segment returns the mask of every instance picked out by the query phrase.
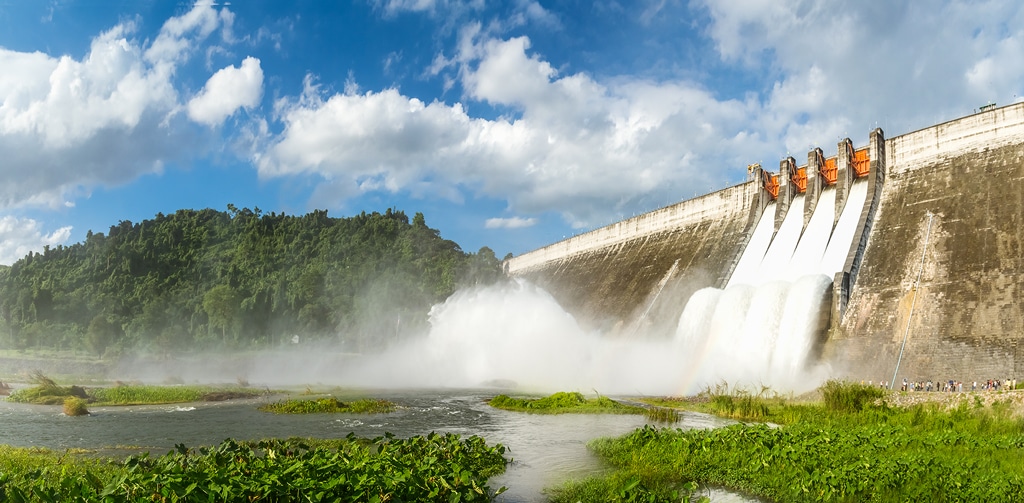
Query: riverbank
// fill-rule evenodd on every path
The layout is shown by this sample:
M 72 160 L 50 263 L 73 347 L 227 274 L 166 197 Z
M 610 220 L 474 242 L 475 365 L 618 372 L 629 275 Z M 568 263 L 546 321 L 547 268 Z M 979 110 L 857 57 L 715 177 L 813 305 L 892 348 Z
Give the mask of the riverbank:
M 676 501 L 696 485 L 723 486 L 772 501 L 1024 501 L 1024 422 L 1019 414 L 1017 393 L 979 392 L 972 394 L 894 393 L 872 387 L 832 381 L 819 390 L 821 401 L 793 400 L 763 391 L 759 394 L 736 392 L 727 395 L 708 393 L 693 398 L 653 400 L 661 407 L 675 402 L 679 407 L 735 418 L 748 422 L 711 430 L 686 430 L 644 427 L 622 437 L 596 440 L 589 447 L 615 469 L 608 474 L 565 484 L 553 492 L 553 501 L 599 500 L 625 496 L 646 501 Z

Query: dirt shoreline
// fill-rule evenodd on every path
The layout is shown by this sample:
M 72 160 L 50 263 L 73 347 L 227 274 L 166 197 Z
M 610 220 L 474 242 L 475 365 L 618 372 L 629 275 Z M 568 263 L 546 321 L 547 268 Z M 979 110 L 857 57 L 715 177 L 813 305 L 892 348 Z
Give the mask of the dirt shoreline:
M 1008 403 L 1013 417 L 1024 417 L 1024 390 L 1002 390 L 996 391 L 986 390 L 984 391 L 943 392 L 926 392 L 922 391 L 912 392 L 894 391 L 889 393 L 885 399 L 889 405 L 906 408 L 925 403 L 937 403 L 945 410 L 953 410 L 965 404 L 971 407 L 979 405 L 990 408 L 994 402 Z

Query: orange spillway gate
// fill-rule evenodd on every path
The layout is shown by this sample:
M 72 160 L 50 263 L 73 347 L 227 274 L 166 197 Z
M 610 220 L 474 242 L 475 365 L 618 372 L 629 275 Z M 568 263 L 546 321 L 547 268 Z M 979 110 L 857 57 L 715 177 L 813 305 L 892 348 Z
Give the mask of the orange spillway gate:
M 828 185 L 833 185 L 837 183 L 838 176 L 837 161 L 837 157 L 833 157 L 824 160 L 824 162 L 818 164 L 820 165 L 819 172 L 825 180 Z
M 764 171 L 763 185 L 765 190 L 771 195 L 772 199 L 777 199 L 779 190 L 778 176 Z
M 791 181 L 797 189 L 798 193 L 806 193 L 807 183 L 806 167 L 801 167 L 794 170 L 791 175 L 790 179 Z
M 857 178 L 868 176 L 870 163 L 867 147 L 853 152 L 852 161 L 852 166 L 854 173 L 854 177 Z

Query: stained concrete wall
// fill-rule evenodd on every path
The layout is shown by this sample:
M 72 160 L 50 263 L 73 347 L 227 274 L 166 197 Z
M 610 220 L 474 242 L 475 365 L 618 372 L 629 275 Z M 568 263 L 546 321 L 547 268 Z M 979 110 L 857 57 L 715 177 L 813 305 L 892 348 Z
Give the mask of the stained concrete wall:
M 878 204 L 848 304 L 825 346 L 824 354 L 838 372 L 858 379 L 891 380 L 905 335 L 907 340 L 897 379 L 976 380 L 1024 376 L 1024 216 L 1024 103 L 973 115 L 885 141 L 887 166 Z
M 548 290 L 584 327 L 621 335 L 651 334 L 673 330 L 685 303 L 695 290 L 710 286 L 723 287 L 752 230 L 760 211 L 760 186 L 753 181 L 742 184 L 629 219 L 510 259 L 506 264 L 509 275 L 528 278 Z

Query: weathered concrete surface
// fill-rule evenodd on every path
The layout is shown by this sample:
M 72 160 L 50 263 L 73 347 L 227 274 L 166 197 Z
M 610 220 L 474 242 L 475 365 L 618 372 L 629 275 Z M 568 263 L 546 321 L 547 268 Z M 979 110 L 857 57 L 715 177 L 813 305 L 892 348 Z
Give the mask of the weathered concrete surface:
M 524 277 L 545 288 L 587 329 L 599 329 L 616 335 L 651 334 L 673 330 L 684 305 L 694 291 L 708 286 L 723 287 L 752 231 L 759 209 L 758 195 L 761 189 L 754 181 L 742 184 L 626 220 L 510 259 L 506 264 L 510 275 Z
M 824 354 L 838 372 L 861 379 L 891 380 L 905 333 L 908 339 L 897 379 L 976 380 L 1024 376 L 1024 265 L 1024 104 L 993 110 L 890 139 L 886 143 L 887 171 L 879 202 L 846 312 L 826 343 Z M 915 295 L 915 281 L 921 268 L 921 281 Z M 935 214 L 928 232 L 928 212 Z

